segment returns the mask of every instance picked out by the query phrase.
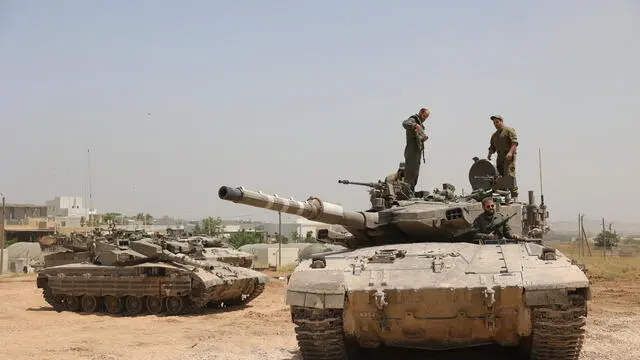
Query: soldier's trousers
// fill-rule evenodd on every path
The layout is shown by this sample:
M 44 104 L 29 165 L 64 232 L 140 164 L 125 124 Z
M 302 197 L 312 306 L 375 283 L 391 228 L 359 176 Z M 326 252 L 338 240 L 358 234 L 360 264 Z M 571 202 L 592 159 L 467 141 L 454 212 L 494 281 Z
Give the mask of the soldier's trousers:
M 518 197 L 518 190 L 516 178 L 516 174 L 515 157 L 510 161 L 505 158 L 507 157 L 498 157 L 496 161 L 496 167 L 500 176 L 505 177 L 503 176 L 509 175 L 512 179 L 511 185 L 509 189 L 513 197 Z
M 407 183 L 411 185 L 413 191 L 416 187 L 419 175 L 421 155 L 421 150 L 416 147 L 406 147 L 404 152 L 405 164 L 405 178 Z

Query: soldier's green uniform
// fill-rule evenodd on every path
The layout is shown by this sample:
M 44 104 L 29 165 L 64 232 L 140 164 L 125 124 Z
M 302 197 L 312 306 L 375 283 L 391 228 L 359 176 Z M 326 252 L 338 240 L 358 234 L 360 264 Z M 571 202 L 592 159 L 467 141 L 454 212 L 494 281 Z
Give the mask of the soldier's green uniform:
M 498 213 L 490 214 L 483 212 L 474 221 L 472 227 L 475 239 L 485 239 L 488 234 L 492 232 L 498 238 L 508 238 L 512 240 L 513 236 L 511 228 L 506 221 L 502 226 L 494 227 L 497 224 L 505 219 L 504 215 Z
M 513 197 L 517 197 L 518 193 L 518 189 L 516 179 L 516 168 L 515 164 L 516 160 L 516 153 L 514 152 L 513 157 L 510 161 L 505 158 L 513 144 L 518 144 L 518 138 L 515 129 L 505 126 L 503 128 L 495 131 L 490 138 L 489 152 L 497 154 L 496 167 L 500 176 L 510 175 L 513 179 L 513 186 L 509 189 Z
M 406 167 L 405 172 L 405 178 L 407 183 L 411 185 L 412 189 L 415 189 L 419 175 L 420 163 L 420 159 L 424 145 L 421 138 L 424 134 L 424 125 L 420 120 L 419 115 L 415 114 L 404 120 L 402 124 L 406 133 L 406 144 L 404 152 L 405 164 Z M 422 129 L 420 134 L 416 132 L 416 124 Z

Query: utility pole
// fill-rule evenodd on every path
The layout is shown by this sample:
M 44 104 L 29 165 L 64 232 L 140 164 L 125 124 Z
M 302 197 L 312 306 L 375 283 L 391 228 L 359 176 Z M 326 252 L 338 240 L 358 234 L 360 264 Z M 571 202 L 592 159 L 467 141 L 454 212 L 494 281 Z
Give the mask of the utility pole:
M 5 198 L 3 194 L 2 195 L 2 227 L 0 231 L 0 274 L 2 274 L 4 269 L 4 259 L 5 237 Z
M 578 214 L 578 230 L 576 239 L 576 243 L 578 250 L 578 256 L 582 256 L 582 236 L 581 229 L 582 219 L 582 215 L 580 214 Z
M 604 218 L 602 218 L 602 257 L 605 258 L 607 257 L 607 234 L 605 233 L 606 229 L 604 226 Z
M 279 220 L 278 225 L 278 267 L 276 268 L 281 268 L 282 264 L 281 256 L 282 242 L 282 238 L 281 231 L 282 233 L 281 222 L 281 213 L 279 210 L 278 215 Z

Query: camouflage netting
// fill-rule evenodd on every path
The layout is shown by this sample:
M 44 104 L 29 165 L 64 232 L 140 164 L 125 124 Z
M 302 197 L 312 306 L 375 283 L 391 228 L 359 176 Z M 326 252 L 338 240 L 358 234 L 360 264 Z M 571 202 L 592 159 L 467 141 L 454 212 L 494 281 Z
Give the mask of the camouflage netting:
M 42 260 L 42 252 L 39 243 L 23 242 L 18 242 L 7 247 L 5 251 L 7 251 L 9 260 L 16 259 L 28 258 L 38 260 Z

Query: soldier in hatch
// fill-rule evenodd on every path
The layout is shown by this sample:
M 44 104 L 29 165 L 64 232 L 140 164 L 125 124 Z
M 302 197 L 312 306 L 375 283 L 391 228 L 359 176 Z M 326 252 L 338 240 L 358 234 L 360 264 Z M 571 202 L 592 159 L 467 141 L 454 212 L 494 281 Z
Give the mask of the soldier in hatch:
M 504 126 L 504 121 L 501 115 L 494 115 L 489 118 L 492 120 L 496 130 L 491 136 L 487 159 L 491 160 L 492 154 L 497 153 L 496 167 L 500 176 L 504 177 L 508 174 L 511 178 L 511 183 L 508 189 L 514 199 L 518 197 L 518 189 L 516 179 L 516 170 L 515 166 L 516 160 L 516 154 L 518 143 L 516 132 L 514 128 Z
M 404 152 L 404 155 L 406 167 L 406 182 L 411 185 L 412 191 L 415 191 L 415 187 L 419 176 L 420 162 L 421 154 L 424 160 L 424 142 L 429 138 L 424 132 L 425 128 L 424 123 L 430 114 L 430 110 L 427 108 L 421 108 L 418 113 L 411 116 L 402 123 L 406 133 L 406 144 Z
M 400 163 L 399 167 L 397 171 L 389 175 L 385 178 L 385 182 L 392 183 L 398 182 L 398 181 L 402 182 L 406 182 L 405 175 L 405 163 Z
M 475 239 L 484 240 L 489 240 L 505 238 L 510 239 L 519 239 L 518 234 L 513 234 L 510 227 L 507 222 L 504 221 L 505 217 L 501 214 L 495 212 L 495 204 L 492 198 L 486 198 L 482 200 L 482 204 L 484 212 L 476 217 L 473 223 L 472 228 Z M 501 226 L 495 226 L 502 222 Z

